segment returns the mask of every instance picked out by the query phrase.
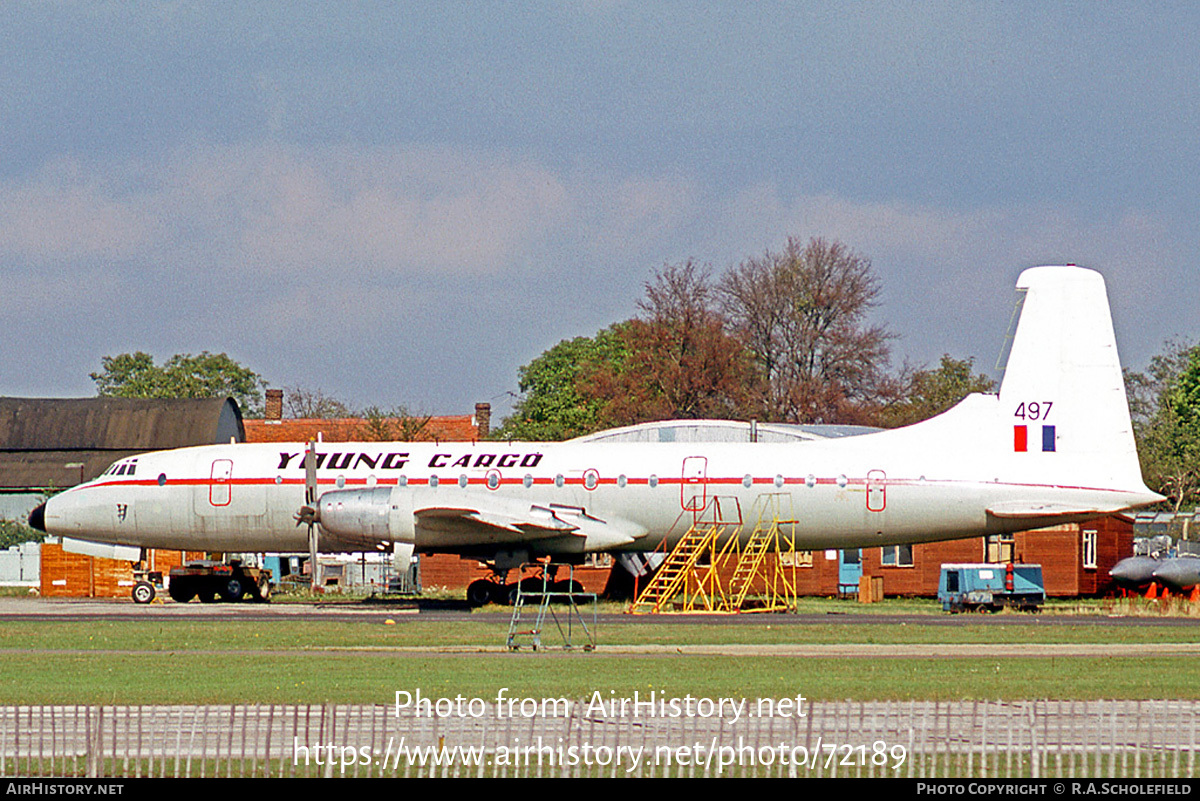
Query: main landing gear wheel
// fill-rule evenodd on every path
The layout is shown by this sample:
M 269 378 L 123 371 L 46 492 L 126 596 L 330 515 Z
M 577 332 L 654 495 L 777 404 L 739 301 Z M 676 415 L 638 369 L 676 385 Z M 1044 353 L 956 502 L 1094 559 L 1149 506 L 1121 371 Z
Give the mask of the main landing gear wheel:
M 470 606 L 475 607 L 481 607 L 493 600 L 493 589 L 496 585 L 495 582 L 489 581 L 485 579 L 480 579 L 471 583 L 468 587 L 466 593 L 466 597 Z
M 180 579 L 171 580 L 168 590 L 169 595 L 176 603 L 186 603 L 192 600 L 196 595 L 196 591 L 192 588 L 188 582 Z
M 219 590 L 219 593 L 222 599 L 228 602 L 239 602 L 245 593 L 245 587 L 240 578 L 230 578 L 222 584 Z
M 132 598 L 135 603 L 142 604 L 148 604 L 155 598 L 156 590 L 153 584 L 145 581 L 139 581 L 134 586 L 132 592 Z

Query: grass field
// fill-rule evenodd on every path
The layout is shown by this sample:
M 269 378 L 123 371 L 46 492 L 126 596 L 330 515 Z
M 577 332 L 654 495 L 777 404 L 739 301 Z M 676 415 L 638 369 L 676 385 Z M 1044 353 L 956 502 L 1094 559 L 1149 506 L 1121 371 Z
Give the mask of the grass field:
M 395 625 L 383 625 L 386 610 L 362 622 L 234 621 L 29 621 L 0 623 L 0 704 L 391 703 L 397 690 L 420 691 L 428 697 L 493 697 L 502 686 L 524 697 L 582 697 L 597 690 L 625 694 L 653 689 L 677 696 L 789 697 L 800 693 L 812 700 L 1198 698 L 1197 657 L 1062 657 L 938 658 L 940 644 L 1104 643 L 1191 643 L 1200 638 L 1196 625 L 1116 626 L 1081 619 L 1080 624 L 1045 624 L 1039 618 L 1019 616 L 985 625 L 968 621 L 952 626 L 914 624 L 680 623 L 649 623 L 635 617 L 601 624 L 596 653 L 416 653 L 399 649 L 443 646 L 495 648 L 505 641 L 507 617 L 481 614 L 462 622 L 442 622 L 395 614 Z M 620 645 L 808 645 L 819 644 L 928 644 L 929 657 L 864 659 L 810 658 L 756 654 L 732 656 L 605 653 L 605 647 Z
M 692 656 L 687 657 L 578 655 L 480 656 L 427 657 L 336 654 L 315 656 L 177 653 L 159 656 L 81 655 L 5 657 L 0 674 L 0 700 L 7 704 L 354 703 L 392 703 L 396 690 L 419 691 L 427 698 L 492 698 L 505 686 L 509 696 L 583 698 L 597 690 L 626 696 L 636 690 L 676 696 L 791 697 L 801 694 L 810 700 L 1105 699 L 1196 699 L 1195 659 L 1093 658 L 1065 659 L 897 659 L 865 660 Z

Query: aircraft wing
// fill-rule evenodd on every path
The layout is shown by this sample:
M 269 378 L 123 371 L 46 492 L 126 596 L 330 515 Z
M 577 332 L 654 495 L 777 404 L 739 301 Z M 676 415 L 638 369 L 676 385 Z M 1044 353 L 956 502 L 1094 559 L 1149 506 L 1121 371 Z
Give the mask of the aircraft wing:
M 615 547 L 631 543 L 646 534 L 645 529 L 623 520 L 596 518 L 581 507 L 553 504 L 514 504 L 498 498 L 480 504 L 447 506 L 431 505 L 414 509 L 415 527 L 447 544 L 454 543 L 466 544 L 491 543 L 513 544 L 551 538 L 576 537 L 587 541 L 587 550 Z
M 477 533 L 495 541 L 511 541 L 515 542 L 559 536 L 573 532 L 578 528 L 559 519 L 531 508 L 530 513 L 524 516 L 518 516 L 495 510 L 467 507 L 439 507 L 416 509 L 417 526 L 425 529 L 446 532 L 456 531 Z

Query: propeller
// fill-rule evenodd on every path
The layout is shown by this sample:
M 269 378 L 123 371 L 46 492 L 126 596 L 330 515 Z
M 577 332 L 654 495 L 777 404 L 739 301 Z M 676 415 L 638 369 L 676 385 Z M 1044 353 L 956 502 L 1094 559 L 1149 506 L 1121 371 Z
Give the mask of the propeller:
M 308 529 L 308 538 L 311 572 L 311 590 L 318 593 L 320 587 L 319 552 L 319 531 L 320 513 L 319 515 L 315 443 L 310 440 L 307 445 L 304 458 L 305 476 L 305 504 L 295 516 L 297 526 L 307 523 Z

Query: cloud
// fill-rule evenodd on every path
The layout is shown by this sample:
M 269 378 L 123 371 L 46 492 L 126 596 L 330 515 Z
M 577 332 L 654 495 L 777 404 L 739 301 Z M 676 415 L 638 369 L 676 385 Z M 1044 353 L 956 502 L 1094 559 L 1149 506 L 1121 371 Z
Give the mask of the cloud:
M 672 254 L 675 245 L 703 211 L 696 181 L 674 176 L 566 172 L 507 155 L 422 146 L 301 148 L 271 144 L 181 148 L 160 158 L 86 165 L 73 162 L 50 167 L 23 181 L 0 181 L 0 257 L 44 268 L 79 262 L 119 262 L 122 270 L 219 271 L 246 278 L 299 279 L 352 275 L 365 279 L 393 276 L 477 276 L 551 271 L 564 262 L 599 264 L 617 259 L 638 260 L 646 252 Z
M 376 272 L 448 272 L 456 274 L 492 273 L 517 264 L 528 249 L 570 215 L 571 200 L 559 177 L 537 165 L 420 148 L 403 150 L 335 151 L 314 158 L 293 153 L 275 154 L 259 168 L 250 170 L 247 191 L 261 201 L 245 216 L 240 234 L 240 252 L 247 262 L 269 269 L 303 269 L 335 264 Z
M 669 260 L 693 257 L 719 264 L 782 245 L 784 237 L 818 235 L 843 240 L 885 269 L 889 262 L 923 263 L 954 271 L 976 271 L 991 264 L 1007 270 L 1030 264 L 1067 261 L 1138 275 L 1140 284 L 1162 279 L 1158 267 L 1174 260 L 1169 222 L 1147 209 L 1127 208 L 1103 219 L 1066 205 L 1009 203 L 973 208 L 949 208 L 898 201 L 861 201 L 828 193 L 786 195 L 776 184 L 760 183 L 727 190 L 705 187 L 690 176 L 568 172 L 506 155 L 424 146 L 300 148 L 265 144 L 192 147 L 159 159 L 92 165 L 62 159 L 29 177 L 0 181 L 0 254 L 9 264 L 56 265 L 115 262 L 126 266 L 227 272 L 244 278 L 294 276 L 325 277 L 349 274 L 359 277 L 528 274 L 553 269 L 544 254 L 588 263 L 648 260 L 639 269 L 653 269 L 660 252 Z
M 47 170 L 23 182 L 0 182 L 0 252 L 12 259 L 44 264 L 77 259 L 129 259 L 212 267 L 214 259 L 231 269 L 258 272 L 352 269 L 383 273 L 489 273 L 514 265 L 535 242 L 570 217 L 572 200 L 559 177 L 534 163 L 427 148 L 297 150 L 280 146 L 230 146 L 180 150 L 165 160 Z
M 33 177 L 0 184 L 0 253 L 36 261 L 64 262 L 85 258 L 123 258 L 136 254 L 156 236 L 156 222 L 138 198 L 127 196 L 103 175 L 88 172 L 76 160 L 64 159 L 49 164 Z
M 825 194 L 803 195 L 786 201 L 774 185 L 760 184 L 746 188 L 731 198 L 728 214 L 775 247 L 788 235 L 804 237 L 816 235 L 839 239 L 875 260 L 877 267 L 891 261 L 935 265 L 939 268 L 973 272 L 992 267 L 1007 270 L 1038 264 L 1075 263 L 1105 271 L 1135 274 L 1172 260 L 1168 220 L 1143 209 L 1127 209 L 1110 218 L 1091 217 L 1083 210 L 1066 205 L 1010 203 L 964 209 L 927 206 L 899 201 L 880 202 L 860 201 Z

